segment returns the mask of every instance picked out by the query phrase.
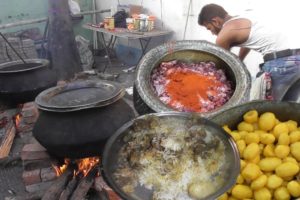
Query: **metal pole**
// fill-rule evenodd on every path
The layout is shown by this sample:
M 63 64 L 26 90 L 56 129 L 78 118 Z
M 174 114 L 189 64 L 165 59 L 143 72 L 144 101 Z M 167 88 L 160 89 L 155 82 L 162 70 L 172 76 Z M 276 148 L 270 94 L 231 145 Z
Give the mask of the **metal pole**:
M 77 16 L 78 14 L 78 16 L 82 15 L 86 15 L 100 13 L 110 12 L 112 10 L 110 9 L 105 9 L 107 10 L 103 10 L 89 11 L 81 12 L 77 14 L 76 14 L 72 16 Z
M 43 22 L 47 21 L 48 18 L 39 18 L 41 19 L 30 20 L 26 20 L 18 22 L 12 23 L 1 25 L 0 24 L 0 29 L 2 29 L 18 26 L 30 24 Z
M 98 40 L 97 36 L 97 32 L 95 31 L 93 31 L 93 47 L 94 51 L 96 49 L 98 49 L 98 45 L 97 40 Z M 92 23 L 95 24 L 96 24 L 96 13 L 93 13 L 92 18 Z M 97 10 L 96 9 L 96 4 L 95 0 L 92 1 L 93 6 L 92 7 L 93 11 Z
M 47 18 L 42 18 L 31 20 L 25 20 L 17 22 L 1 25 L 0 24 L 0 29 L 2 29 L 18 26 L 31 24 L 45 22 L 49 19 L 46 17 Z M 110 12 L 110 9 L 107 9 L 105 10 L 89 11 L 81 12 L 75 15 L 72 16 L 75 16 L 88 15 L 97 13 L 101 13 Z

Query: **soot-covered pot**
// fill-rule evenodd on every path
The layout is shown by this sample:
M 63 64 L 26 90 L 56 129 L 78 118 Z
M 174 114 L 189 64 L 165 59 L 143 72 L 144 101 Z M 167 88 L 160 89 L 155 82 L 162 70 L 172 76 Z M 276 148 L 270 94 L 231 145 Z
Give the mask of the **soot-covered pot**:
M 206 41 L 202 41 L 179 41 L 172 43 L 167 43 L 159 46 L 151 50 L 143 57 L 138 66 L 136 76 L 134 91 L 134 105 L 139 114 L 144 114 L 152 112 L 174 111 L 174 109 L 162 102 L 155 92 L 151 83 L 151 76 L 154 69 L 158 67 L 160 63 L 175 60 L 177 60 L 188 63 L 210 62 L 211 61 L 215 63 L 217 68 L 223 70 L 226 76 L 232 83 L 233 94 L 227 102 L 222 106 L 208 112 L 202 113 L 200 114 L 204 117 L 208 117 L 220 112 L 225 109 L 241 103 L 247 101 L 249 98 L 251 83 L 251 77 L 246 67 L 238 58 L 238 57 L 226 50 Z
M 49 61 L 45 59 L 26 59 L 24 64 L 22 61 L 13 61 L 0 64 L 0 101 L 6 104 L 16 104 L 28 102 L 33 101 L 38 94 L 44 90 L 51 87 L 55 86 L 57 82 L 55 72 L 51 70 L 49 65 Z
M 61 158 L 81 158 L 93 156 L 100 156 L 107 139 L 122 125 L 134 117 L 134 113 L 132 109 L 122 98 L 124 94 L 124 89 L 120 87 L 117 83 L 105 81 L 80 81 L 61 86 L 55 87 L 44 91 L 36 97 L 36 102 L 39 107 L 40 113 L 39 117 L 34 127 L 33 132 L 34 137 L 46 148 L 49 153 Z

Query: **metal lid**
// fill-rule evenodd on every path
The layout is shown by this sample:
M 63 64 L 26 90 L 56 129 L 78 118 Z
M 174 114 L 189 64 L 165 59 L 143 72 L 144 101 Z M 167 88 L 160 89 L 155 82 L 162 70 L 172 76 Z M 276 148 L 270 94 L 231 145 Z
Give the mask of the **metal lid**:
M 78 81 L 66 84 L 67 85 L 53 87 L 46 90 L 42 92 L 36 97 L 35 101 L 40 109 L 49 111 L 62 112 L 72 111 L 90 108 L 93 107 L 100 107 L 108 105 L 118 100 L 124 96 L 125 92 L 124 88 L 120 84 L 113 82 L 100 80 L 96 81 L 86 80 L 84 81 Z

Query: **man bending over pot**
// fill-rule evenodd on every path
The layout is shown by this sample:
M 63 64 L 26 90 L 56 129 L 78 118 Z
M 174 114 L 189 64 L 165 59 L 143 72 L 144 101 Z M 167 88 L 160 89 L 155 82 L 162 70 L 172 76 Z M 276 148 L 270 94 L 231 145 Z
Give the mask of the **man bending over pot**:
M 286 37 L 280 33 L 274 31 L 271 27 L 256 19 L 255 16 L 246 15 L 230 16 L 224 8 L 216 4 L 208 4 L 203 7 L 198 16 L 198 24 L 205 27 L 213 34 L 217 36 L 216 40 L 216 44 L 221 47 L 228 50 L 232 47 L 236 46 L 241 47 L 239 53 L 239 57 L 242 61 L 247 55 L 251 49 L 261 53 L 263 55 L 264 61 L 262 67 L 262 71 L 270 73 L 272 81 L 272 95 L 273 99 L 281 100 L 285 93 L 288 87 L 298 79 L 300 78 L 300 49 L 289 49 L 287 45 Z

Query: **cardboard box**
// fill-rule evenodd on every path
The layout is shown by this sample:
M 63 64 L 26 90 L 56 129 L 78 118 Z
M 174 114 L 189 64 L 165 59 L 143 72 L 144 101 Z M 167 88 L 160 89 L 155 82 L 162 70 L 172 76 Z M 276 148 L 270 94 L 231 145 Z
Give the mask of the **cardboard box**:
M 142 10 L 142 6 L 130 4 L 129 7 L 129 11 L 130 9 L 129 15 L 132 16 L 134 14 L 141 14 Z

